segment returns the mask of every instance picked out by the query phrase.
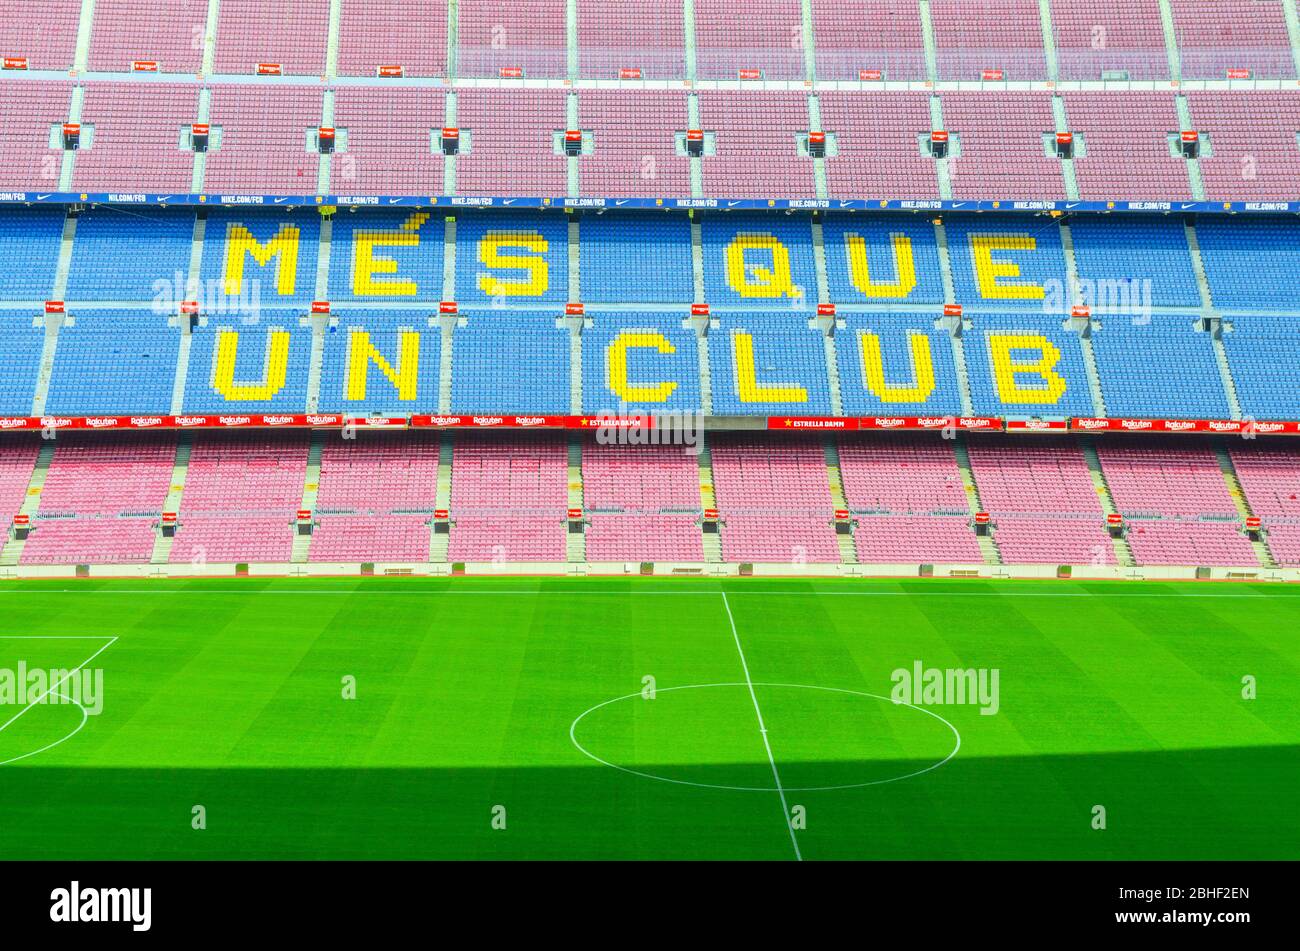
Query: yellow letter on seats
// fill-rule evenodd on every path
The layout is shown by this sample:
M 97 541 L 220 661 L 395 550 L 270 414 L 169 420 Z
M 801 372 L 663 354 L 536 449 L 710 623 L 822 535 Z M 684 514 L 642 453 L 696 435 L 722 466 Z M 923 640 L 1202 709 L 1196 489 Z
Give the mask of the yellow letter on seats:
M 286 330 L 273 329 L 268 331 L 262 379 L 258 381 L 235 381 L 234 376 L 240 335 L 238 331 L 226 328 L 219 331 L 215 345 L 212 378 L 213 389 L 231 402 L 269 400 L 282 389 L 286 381 L 290 334 Z
M 1042 300 L 1045 296 L 1045 289 L 1040 285 L 1029 283 L 1000 283 L 1000 278 L 1018 278 L 1021 272 L 1018 263 L 1006 259 L 994 260 L 993 251 L 1031 251 L 1036 249 L 1036 239 L 1027 234 L 970 234 L 970 240 L 976 277 L 981 294 L 985 299 L 1004 300 Z
M 890 237 L 894 256 L 896 279 L 893 283 L 874 283 L 870 275 L 865 240 L 859 234 L 850 233 L 845 236 L 851 283 L 868 298 L 902 299 L 907 297 L 917 285 L 912 244 L 908 235 L 893 232 Z
M 931 347 L 929 338 L 923 331 L 909 334 L 913 383 L 909 385 L 892 385 L 886 381 L 879 335 L 869 331 L 861 331 L 859 335 L 861 350 L 864 383 L 868 391 L 875 395 L 884 403 L 924 403 L 935 390 L 935 379 Z
M 1065 392 L 1067 387 L 1065 379 L 1054 370 L 1061 358 L 1061 352 L 1052 342 L 1038 334 L 990 334 L 988 338 L 995 383 L 1001 402 L 1009 404 L 1055 404 Z M 1036 376 L 1043 381 L 1043 387 L 1026 387 L 1016 381 L 1017 374 L 1028 374 Z M 1012 352 L 1018 350 L 1036 350 L 1039 357 L 1030 359 L 1013 357 Z
M 678 385 L 676 381 L 665 381 L 649 384 L 633 384 L 628 377 L 628 349 L 633 348 L 651 348 L 662 354 L 671 354 L 677 352 L 671 342 L 660 332 L 649 330 L 626 330 L 618 334 L 607 350 L 607 383 L 611 391 L 627 403 L 662 403 L 674 392 Z
M 431 217 L 426 211 L 413 214 L 395 231 L 377 231 L 365 230 L 355 232 L 353 238 L 353 296 L 415 296 L 418 292 L 418 286 L 415 281 L 409 280 L 390 281 L 376 280 L 376 275 L 398 273 L 398 261 L 392 257 L 374 257 L 374 247 L 418 247 L 420 241 L 418 230 Z
M 418 387 L 418 374 L 420 334 L 412 330 L 404 330 L 400 332 L 398 365 L 396 369 L 371 342 L 369 332 L 360 328 L 354 328 L 350 331 L 345 392 L 345 400 L 365 400 L 369 365 L 372 360 L 397 391 L 399 400 L 410 401 L 416 398 Z
M 266 266 L 274 256 L 276 260 L 276 292 L 280 295 L 291 295 L 295 293 L 300 231 L 295 225 L 282 224 L 276 234 L 264 245 L 255 238 L 246 226 L 232 223 L 228 228 L 223 269 L 225 294 L 235 296 L 242 292 L 245 256 L 250 254 L 258 265 Z
M 549 248 L 549 242 L 536 231 L 505 232 L 495 231 L 487 234 L 478 244 L 478 260 L 489 268 L 524 270 L 528 272 L 527 278 L 519 281 L 498 281 L 491 273 L 481 272 L 477 275 L 478 288 L 489 297 L 506 296 L 538 297 L 545 294 L 549 286 L 549 265 L 544 256 Z M 530 256 L 500 253 L 502 248 L 521 248 L 534 253 Z
M 752 298 L 803 297 L 803 289 L 794 286 L 788 249 L 774 235 L 759 233 L 741 233 L 736 235 L 728 246 L 725 253 L 728 283 L 742 297 Z M 773 268 L 755 267 L 753 272 L 758 280 L 751 282 L 747 271 L 745 256 L 747 251 L 758 251 L 771 252 Z
M 732 337 L 734 355 L 737 393 L 741 402 L 750 403 L 780 402 L 799 403 L 807 402 L 808 396 L 806 389 L 798 384 L 780 385 L 761 385 L 757 382 L 753 338 L 751 334 L 742 330 L 733 330 Z

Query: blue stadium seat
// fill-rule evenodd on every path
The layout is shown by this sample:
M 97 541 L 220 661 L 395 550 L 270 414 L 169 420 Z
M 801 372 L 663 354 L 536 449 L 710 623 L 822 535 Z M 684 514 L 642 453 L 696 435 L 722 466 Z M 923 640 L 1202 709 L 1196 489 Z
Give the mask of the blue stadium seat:
M 184 397 L 184 413 L 302 413 L 306 408 L 312 341 L 312 329 L 301 325 L 299 316 L 282 313 L 266 314 L 257 323 L 243 323 L 237 318 L 209 318 L 206 325 L 194 329 Z M 233 365 L 218 357 L 224 355 L 228 360 L 232 350 L 234 358 Z
M 517 212 L 510 214 L 487 212 L 457 219 L 456 300 L 464 304 L 500 303 L 528 307 L 543 303 L 565 303 L 568 299 L 568 232 L 566 218 L 555 214 Z
M 808 218 L 765 215 L 720 214 L 704 217 L 702 226 L 705 290 L 706 300 L 711 304 L 777 308 L 797 303 L 815 304 L 817 298 L 811 227 Z
M 1068 283 L 1059 227 L 1054 220 L 1003 215 L 947 217 L 945 229 L 952 267 L 956 301 L 968 307 L 977 306 L 996 312 L 1031 310 L 1041 311 L 1054 292 L 1062 296 Z M 977 263 L 982 256 L 993 267 L 979 267 Z
M 1071 416 L 1092 416 L 1095 410 L 1090 392 L 1081 344 L 1077 332 L 1063 328 L 1064 319 L 1058 315 L 997 315 L 979 314 L 971 317 L 971 325 L 964 333 L 964 349 L 974 412 L 981 415 L 1062 417 Z
M 642 213 L 589 215 L 580 220 L 580 279 L 582 301 L 598 303 L 686 303 L 693 300 L 693 282 L 690 221 L 683 214 Z
M 835 340 L 841 393 L 845 414 L 853 416 L 892 414 L 921 415 L 959 415 L 962 411 L 956 366 L 949 332 L 935 327 L 935 318 L 927 315 L 868 314 L 852 313 L 841 316 L 844 326 L 836 331 Z M 921 337 L 925 343 L 912 343 L 915 337 Z M 877 366 L 884 372 L 873 372 Z
M 620 411 L 624 405 L 631 411 L 700 411 L 702 407 L 697 338 L 694 330 L 683 326 L 685 313 L 613 312 L 587 313 L 592 325 L 582 333 L 583 389 L 583 410 L 589 414 Z M 620 359 L 626 360 L 620 383 Z M 660 346 L 672 348 L 672 352 L 660 352 Z M 642 389 L 644 393 L 629 392 L 634 388 Z
M 1079 277 L 1084 286 L 1095 288 L 1091 305 L 1095 314 L 1114 312 L 1114 308 L 1103 308 L 1108 296 L 1138 293 L 1140 299 L 1152 306 L 1167 307 L 1200 307 L 1202 303 L 1182 220 L 1177 218 L 1118 215 L 1076 216 L 1070 220 Z M 1129 282 L 1129 288 L 1117 287 L 1117 282 Z M 1143 289 L 1149 285 L 1149 294 Z
M 321 412 L 345 412 L 361 415 L 376 413 L 385 415 L 437 411 L 441 346 L 441 334 L 437 325 L 429 327 L 427 316 L 413 311 L 408 316 L 357 311 L 336 315 L 338 325 L 330 327 L 325 339 L 319 405 Z M 366 333 L 370 344 L 389 365 L 386 371 L 364 349 L 366 338 L 357 336 L 358 331 Z M 354 364 L 366 369 L 353 380 L 351 371 Z M 408 365 L 411 354 L 403 350 L 404 345 L 412 349 L 416 360 Z M 395 384 L 389 376 L 390 372 L 398 380 Z
M 201 271 L 207 307 L 234 307 L 233 297 L 254 292 L 254 281 L 260 306 L 267 309 L 308 304 L 314 299 L 321 216 L 315 208 L 303 209 L 291 214 L 281 211 L 229 209 L 210 210 L 206 223 Z
M 551 311 L 520 311 L 508 309 L 478 309 L 461 312 L 462 327 L 458 324 L 453 333 L 452 411 L 458 413 L 519 414 L 567 414 L 570 407 L 570 331 L 556 326 L 557 314 Z
M 101 206 L 85 212 L 77 220 L 66 298 L 71 301 L 164 301 L 172 314 L 188 294 L 186 287 L 193 240 L 194 214 L 183 210 L 129 209 Z
M 5 341 L 0 362 L 0 415 L 28 416 L 31 412 L 40 370 L 41 357 L 45 336 L 43 318 L 36 318 L 37 326 L 33 326 L 33 316 L 27 313 L 0 312 L 0 331 Z
M 1230 419 L 1230 409 L 1209 333 L 1195 331 L 1193 315 L 1156 315 L 1147 320 L 1113 318 L 1103 321 L 1100 329 L 1093 334 L 1093 346 L 1107 412 L 1112 416 Z
M 1300 272 L 1300 222 L 1293 218 L 1218 217 L 1202 216 L 1197 221 L 1196 230 L 1214 306 L 1224 308 L 1300 309 L 1300 283 L 1295 278 Z
M 44 301 L 51 297 L 57 266 L 65 215 L 62 208 L 35 208 L 6 211 L 0 218 L 0 283 L 0 300 Z
M 49 413 L 77 415 L 169 414 L 180 346 L 180 329 L 168 324 L 168 316 L 144 311 L 78 311 L 73 315 L 74 324 L 60 327 L 46 405 Z
M 824 340 L 820 331 L 810 328 L 808 312 L 746 312 L 717 315 L 717 326 L 710 329 L 708 338 L 714 415 L 777 415 L 781 414 L 828 415 L 832 413 Z
M 831 300 L 837 303 L 910 304 L 943 303 L 943 286 L 935 232 L 930 219 L 896 215 L 841 215 L 827 215 L 823 228 L 827 274 Z M 903 253 L 911 253 L 912 268 L 899 275 L 900 252 L 895 245 L 895 234 L 906 238 Z
M 1257 420 L 1300 420 L 1300 317 L 1253 317 L 1226 318 L 1231 324 L 1231 330 L 1224 333 L 1223 338 L 1242 413 Z
M 341 209 L 333 216 L 328 297 L 335 302 L 357 300 L 396 302 L 406 300 L 437 301 L 442 299 L 444 256 L 444 218 L 438 211 L 403 209 Z

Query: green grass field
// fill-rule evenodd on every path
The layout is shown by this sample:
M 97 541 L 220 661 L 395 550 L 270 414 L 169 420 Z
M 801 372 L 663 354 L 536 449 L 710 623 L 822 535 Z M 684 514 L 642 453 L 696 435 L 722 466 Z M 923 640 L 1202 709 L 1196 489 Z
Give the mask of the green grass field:
M 742 858 L 781 860 L 972 858 L 1297 858 L 1300 844 L 1300 589 L 1273 585 L 1041 582 L 596 579 L 577 578 L 10 582 L 0 589 L 0 670 L 102 668 L 102 712 L 88 717 L 73 703 L 0 706 L 0 857 L 11 858 Z M 998 669 L 999 711 L 987 716 L 975 705 L 914 706 L 890 702 L 891 671 L 924 667 Z M 193 806 L 205 807 L 206 829 L 192 829 Z M 1243 677 L 1256 678 L 1258 697 L 1243 699 Z M 1092 829 L 1095 805 L 1106 808 L 1106 829 Z M 356 699 L 344 699 L 345 678 L 355 678 Z M 658 690 L 652 700 L 641 696 L 647 676 Z

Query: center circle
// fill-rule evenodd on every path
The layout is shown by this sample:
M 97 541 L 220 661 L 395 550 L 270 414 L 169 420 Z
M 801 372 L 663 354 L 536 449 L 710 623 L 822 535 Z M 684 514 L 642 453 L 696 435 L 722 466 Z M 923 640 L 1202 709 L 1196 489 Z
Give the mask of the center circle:
M 737 682 L 655 688 L 653 700 L 639 692 L 605 701 L 579 714 L 570 725 L 570 740 L 578 751 L 599 764 L 636 776 L 684 786 L 746 792 L 777 792 L 773 761 L 785 792 L 810 792 L 860 788 L 910 779 L 941 767 L 956 755 L 962 742 L 957 727 L 933 710 L 873 693 L 817 685 Z M 743 773 L 744 781 L 726 782 L 711 772 Z M 759 735 L 759 709 L 767 734 Z M 764 738 L 774 751 L 769 762 Z

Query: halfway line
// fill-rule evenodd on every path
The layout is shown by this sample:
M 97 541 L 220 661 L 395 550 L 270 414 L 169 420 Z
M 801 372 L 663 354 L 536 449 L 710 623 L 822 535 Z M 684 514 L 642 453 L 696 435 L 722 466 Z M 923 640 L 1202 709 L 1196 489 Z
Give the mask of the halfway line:
M 752 700 L 758 723 L 759 729 L 767 754 L 782 807 L 784 822 L 789 833 L 797 860 L 802 861 L 801 851 L 791 822 L 791 818 L 786 796 L 768 737 L 761 711 L 736 626 L 727 597 L 726 592 L 722 592 L 722 598 L 744 674 L 746 684 Z

